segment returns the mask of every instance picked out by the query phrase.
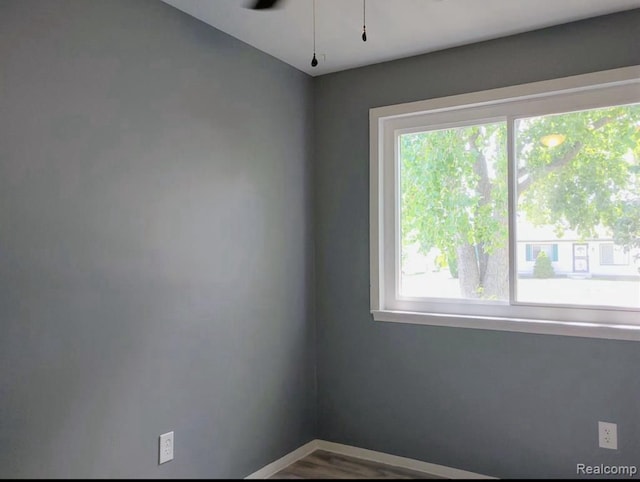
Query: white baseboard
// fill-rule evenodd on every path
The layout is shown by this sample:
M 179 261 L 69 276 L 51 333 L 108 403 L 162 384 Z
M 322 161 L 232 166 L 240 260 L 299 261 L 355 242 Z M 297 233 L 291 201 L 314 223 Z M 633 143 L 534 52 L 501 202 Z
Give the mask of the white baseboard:
M 318 449 L 317 444 L 318 440 L 313 440 L 262 468 L 246 477 L 244 479 L 267 479 L 299 460 L 305 457 Z
M 453 468 L 370 450 L 316 439 L 310 442 L 250 475 L 245 479 L 267 479 L 292 464 L 317 450 L 322 450 L 339 454 L 422 472 L 431 475 L 451 479 L 493 479 L 493 477 Z

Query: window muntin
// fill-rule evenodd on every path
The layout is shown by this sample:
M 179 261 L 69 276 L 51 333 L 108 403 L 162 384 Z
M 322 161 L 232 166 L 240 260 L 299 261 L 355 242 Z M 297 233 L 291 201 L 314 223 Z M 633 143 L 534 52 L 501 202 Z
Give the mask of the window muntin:
M 513 215 L 509 220 L 509 266 L 511 282 L 509 301 L 478 299 L 415 296 L 403 296 L 402 276 L 401 189 L 400 142 L 403 135 L 505 120 L 511 131 L 507 134 L 507 153 L 509 157 L 508 194 L 510 212 L 517 212 L 515 159 L 516 155 L 515 124 L 520 119 L 640 102 L 640 67 L 619 70 L 538 83 L 403 105 L 371 109 L 371 234 L 371 303 L 373 316 L 378 320 L 416 322 L 459 326 L 500 327 L 495 329 L 523 331 L 548 332 L 548 327 L 558 323 L 571 323 L 572 327 L 599 326 L 603 323 L 615 328 L 635 324 L 638 313 L 637 307 L 616 307 L 528 302 L 519 299 L 517 287 L 519 247 L 517 241 L 517 219 Z M 562 256 L 562 245 L 551 239 L 530 244 L 559 244 L 558 256 Z M 498 320 L 519 320 L 515 326 Z M 541 320 L 543 324 L 530 324 L 526 320 Z M 435 317 L 428 321 L 416 315 Z M 471 317 L 468 323 L 458 317 Z

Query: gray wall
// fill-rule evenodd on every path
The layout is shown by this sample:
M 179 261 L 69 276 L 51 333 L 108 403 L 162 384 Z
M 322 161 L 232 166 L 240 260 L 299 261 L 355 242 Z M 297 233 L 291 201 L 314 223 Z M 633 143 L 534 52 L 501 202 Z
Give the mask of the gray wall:
M 242 477 L 303 444 L 315 435 L 315 362 L 311 273 L 312 259 L 310 172 L 311 150 L 311 79 L 306 75 L 158 1 L 144 0 L 0 0 L 0 477 Z M 175 430 L 175 461 L 157 466 L 157 435 Z
M 444 96 L 639 64 L 640 10 L 623 13 L 426 55 L 324 76 L 314 81 L 316 154 L 314 167 L 316 242 L 316 285 L 318 337 L 319 433 L 321 438 L 500 477 L 575 476 L 576 464 L 616 463 L 639 464 L 640 442 L 640 347 L 638 343 L 373 322 L 369 312 L 368 109 L 372 107 Z M 597 448 L 597 420 L 618 422 L 619 451 L 609 451 Z

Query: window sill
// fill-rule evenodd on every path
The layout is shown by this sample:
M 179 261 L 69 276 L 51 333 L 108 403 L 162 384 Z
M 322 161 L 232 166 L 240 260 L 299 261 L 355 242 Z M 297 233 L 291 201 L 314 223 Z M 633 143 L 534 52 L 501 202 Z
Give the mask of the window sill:
M 371 312 L 375 321 L 428 325 L 461 328 L 466 328 L 540 334 L 634 341 L 640 341 L 640 326 L 569 322 L 542 320 L 461 315 L 383 310 L 375 310 Z

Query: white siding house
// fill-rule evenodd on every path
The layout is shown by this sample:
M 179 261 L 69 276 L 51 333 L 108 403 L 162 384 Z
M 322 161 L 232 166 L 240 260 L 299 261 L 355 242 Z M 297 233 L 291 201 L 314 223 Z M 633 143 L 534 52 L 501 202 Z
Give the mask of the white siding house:
M 534 226 L 522 220 L 517 226 L 517 268 L 518 274 L 523 276 L 532 275 L 536 258 L 541 250 L 551 259 L 556 275 L 584 277 L 600 276 L 605 277 L 640 277 L 640 249 L 625 250 L 623 246 L 615 245 L 610 234 L 603 228 L 599 229 L 597 238 L 582 239 L 574 232 L 566 231 L 562 238 L 558 237 L 552 228 L 548 226 Z

